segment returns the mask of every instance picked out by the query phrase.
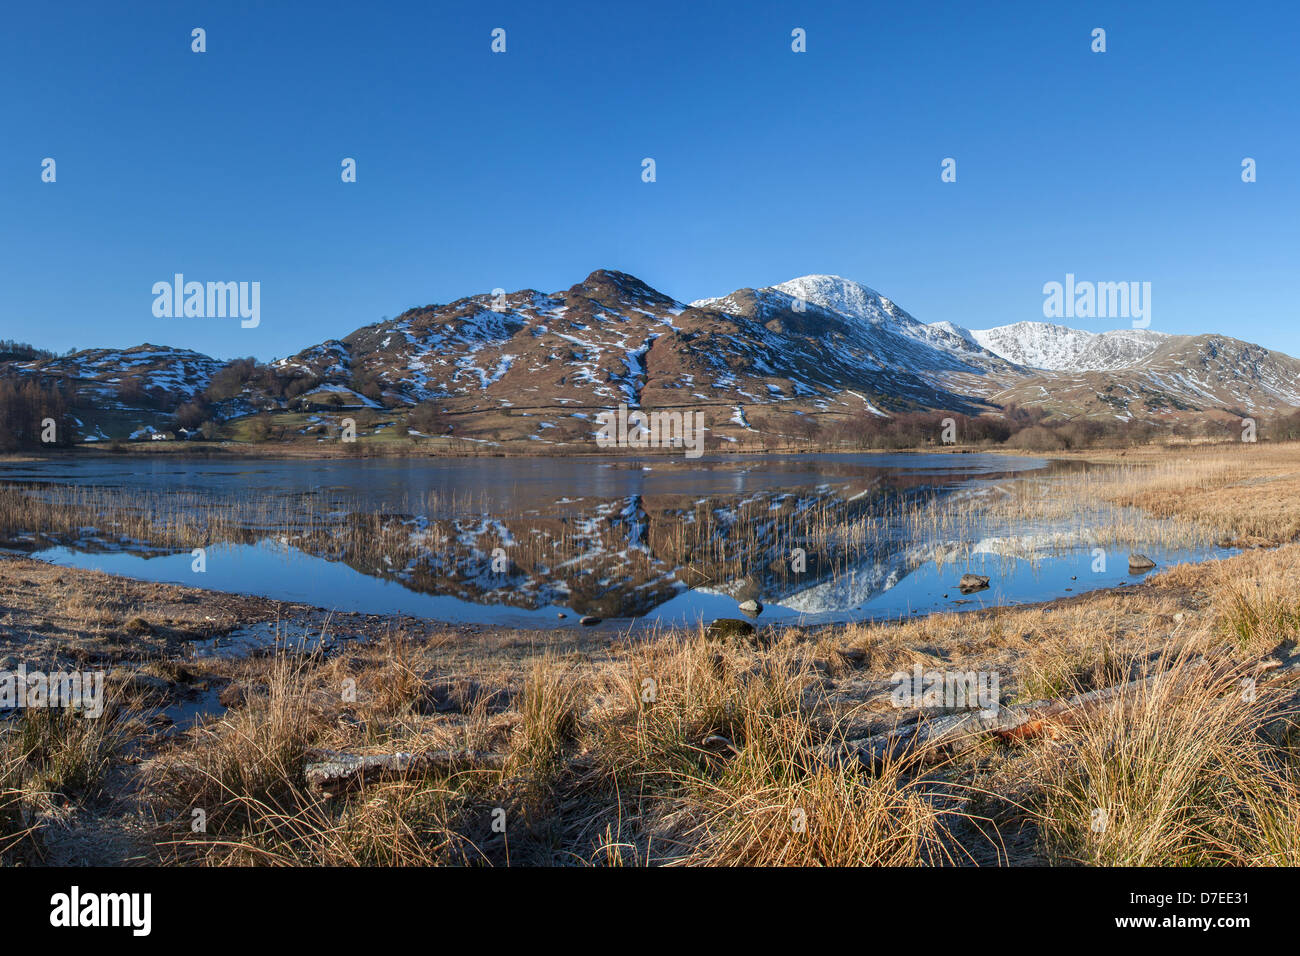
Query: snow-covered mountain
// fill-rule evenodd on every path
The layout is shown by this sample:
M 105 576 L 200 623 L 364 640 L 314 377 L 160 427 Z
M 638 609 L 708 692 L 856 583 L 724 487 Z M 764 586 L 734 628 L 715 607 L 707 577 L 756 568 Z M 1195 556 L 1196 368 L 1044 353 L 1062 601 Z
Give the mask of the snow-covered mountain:
M 1128 368 L 1138 365 L 1172 337 L 1167 333 L 1142 329 L 1122 329 L 1098 333 L 1092 333 L 1049 323 L 1026 321 L 984 330 L 970 330 L 970 337 L 985 348 L 1017 364 L 1033 368 L 1063 371 L 1080 371 Z
M 568 289 L 545 294 L 530 289 L 498 296 L 478 294 L 446 305 L 417 308 L 334 341 L 314 345 L 276 364 L 279 372 L 357 388 L 384 402 L 410 403 L 435 398 L 460 414 L 503 408 L 575 409 L 583 415 L 624 402 L 633 407 L 678 406 L 702 402 L 730 406 L 799 404 L 811 411 L 876 409 L 880 412 L 940 407 L 977 413 L 981 404 L 945 387 L 947 377 L 959 373 L 978 375 L 1008 364 L 990 353 L 923 325 L 885 300 L 861 298 L 861 308 L 880 310 L 875 322 L 828 309 L 780 290 L 743 289 L 714 300 L 686 305 L 623 273 L 599 270 Z M 574 431 L 569 413 L 546 419 L 558 434 Z
M 901 353 L 899 359 L 920 360 L 920 364 L 909 364 L 901 366 L 916 371 L 956 371 L 985 372 L 1004 369 L 1006 361 L 973 339 L 966 331 L 948 323 L 927 324 L 920 322 L 888 298 L 856 281 L 833 275 L 810 274 L 761 289 L 743 289 L 722 297 L 697 300 L 690 304 L 695 308 L 714 309 L 736 315 L 750 315 L 754 311 L 747 303 L 757 300 L 761 308 L 798 312 L 828 313 L 850 321 L 849 327 L 858 335 L 874 341 L 882 351 Z M 914 346 L 901 339 L 922 347 L 924 353 L 916 355 Z
M 799 277 L 764 289 L 745 290 L 723 297 L 695 301 L 694 306 L 746 315 L 748 302 L 787 303 L 823 310 L 859 324 L 859 335 L 872 335 L 879 341 L 909 340 L 933 353 L 947 354 L 949 361 L 922 353 L 923 358 L 895 345 L 894 350 L 903 366 L 941 388 L 997 405 L 1008 403 L 1046 407 L 1063 415 L 1158 420 L 1181 414 L 1236 414 L 1300 406 L 1300 363 L 1289 356 L 1220 335 L 1173 335 L 1152 330 L 1124 329 L 1094 333 L 1043 322 L 1026 321 L 984 330 L 972 330 L 948 321 L 922 324 L 891 300 L 860 283 L 839 276 L 816 274 Z
M 531 417 L 530 434 L 548 441 L 575 441 L 590 433 L 592 412 L 624 402 L 633 407 L 720 406 L 725 417 L 716 429 L 751 432 L 800 415 L 888 415 L 923 409 L 996 414 L 1004 405 L 1039 406 L 1057 416 L 1157 420 L 1264 412 L 1300 405 L 1300 361 L 1224 336 L 1186 336 L 1127 329 L 1097 334 L 1034 321 L 976 331 L 948 322 L 924 324 L 881 293 L 851 279 L 819 273 L 685 304 L 624 273 L 600 269 L 569 289 L 548 293 L 525 290 L 498 296 L 474 295 L 443 306 L 425 306 L 302 351 L 276 365 L 281 375 L 304 376 L 315 386 L 359 391 L 385 406 L 436 399 L 451 415 Z M 500 426 L 484 424 L 481 436 L 493 435 Z
M 885 296 L 853 280 L 834 275 L 814 274 L 796 278 L 761 290 L 748 290 L 773 298 L 780 295 L 867 323 L 873 327 L 948 351 L 966 363 L 987 361 L 988 353 L 1025 368 L 1061 371 L 1081 371 L 1126 368 L 1140 363 L 1170 337 L 1167 333 L 1147 330 L 1123 329 L 1095 334 L 1045 322 L 1026 321 L 984 330 L 971 330 L 947 321 L 923 324 Z M 734 293 L 728 296 L 698 300 L 691 305 L 736 313 L 743 311 Z
M 622 404 L 649 409 L 709 409 L 711 435 L 719 441 L 800 430 L 812 415 L 831 423 L 924 410 L 999 415 L 1006 406 L 1039 407 L 1053 416 L 1167 422 L 1262 413 L 1300 406 L 1300 360 L 1222 335 L 1189 336 L 1125 329 L 1097 334 L 1034 321 L 975 331 L 947 321 L 924 324 L 886 296 L 856 281 L 832 275 L 806 275 L 775 285 L 684 303 L 625 273 L 600 269 L 565 290 L 470 295 L 448 304 L 423 306 L 308 347 L 260 372 L 232 368 L 235 392 L 209 413 L 223 420 L 261 410 L 299 410 L 339 403 L 381 411 L 432 401 L 455 422 L 456 435 L 479 441 L 529 439 L 558 444 L 589 442 L 596 413 Z M 108 435 L 164 420 L 183 402 L 206 401 L 202 393 L 226 363 L 184 350 L 143 346 L 126 350 L 89 350 L 56 359 L 0 362 L 0 372 L 76 384 L 88 422 L 102 416 Z M 224 374 L 221 392 L 230 393 L 232 374 Z
M 781 283 L 772 288 L 795 298 L 799 298 L 840 314 L 856 317 L 878 325 L 893 322 L 905 325 L 916 321 L 891 301 L 873 290 L 855 281 L 832 275 L 810 274 Z
M 188 401 L 207 387 L 215 371 L 227 363 L 190 350 L 146 344 L 126 349 L 87 349 L 55 358 L 14 364 L 17 370 L 52 379 L 67 379 L 76 381 L 84 394 L 96 394 L 98 401 L 111 403 L 122 390 L 165 396 L 178 396 Z

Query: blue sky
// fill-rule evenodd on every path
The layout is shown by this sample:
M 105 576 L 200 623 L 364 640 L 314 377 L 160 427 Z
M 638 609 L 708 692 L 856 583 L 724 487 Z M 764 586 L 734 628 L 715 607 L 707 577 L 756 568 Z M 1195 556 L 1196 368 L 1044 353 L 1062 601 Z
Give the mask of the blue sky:
M 655 3 L 448 3 L 372 4 L 174 3 L 10 5 L 0 37 L 0 270 L 0 334 L 56 349 L 157 343 L 269 359 L 412 307 L 499 288 L 565 289 L 598 267 L 626 270 L 683 301 L 821 271 L 857 278 L 925 321 L 948 320 L 974 328 L 1042 318 L 1042 285 L 1073 272 L 1080 280 L 1152 282 L 1152 330 L 1224 333 L 1300 355 L 1295 289 L 1300 150 L 1294 43 L 1300 20 L 1294 4 L 1166 3 Z M 194 280 L 261 282 L 261 326 L 250 330 L 229 319 L 155 319 L 151 286 L 179 272 Z M 341 158 L 357 159 L 358 182 L 340 182 Z M 507 29 L 507 53 L 490 53 L 492 28 Z M 942 158 L 957 158 L 957 183 L 940 182 Z M 191 28 L 207 30 L 207 53 L 190 52 Z M 1107 53 L 1090 52 L 1092 28 L 1107 29 Z M 808 53 L 790 52 L 792 28 L 806 29 Z M 42 158 L 57 160 L 57 183 L 41 183 Z M 1241 182 L 1241 160 L 1257 160 L 1258 182 Z M 642 158 L 656 159 L 657 183 L 641 182 Z M 1072 320 L 1092 330 L 1128 325 L 1122 320 Z

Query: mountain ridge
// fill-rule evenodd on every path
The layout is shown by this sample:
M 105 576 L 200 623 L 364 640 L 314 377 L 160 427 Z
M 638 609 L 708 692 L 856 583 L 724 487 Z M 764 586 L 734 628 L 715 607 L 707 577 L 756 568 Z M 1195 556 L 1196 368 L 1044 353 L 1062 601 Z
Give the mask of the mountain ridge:
M 922 323 L 891 299 L 854 280 L 819 273 L 685 304 L 627 273 L 600 268 L 565 290 L 468 295 L 447 304 L 422 306 L 306 347 L 259 369 L 181 349 L 144 345 L 122 350 L 94 349 L 36 361 L 0 363 L 0 372 L 74 382 L 127 426 L 155 425 L 187 403 L 223 422 L 257 412 L 335 404 L 388 410 L 433 402 L 477 440 L 488 440 L 507 423 L 520 437 L 558 444 L 588 440 L 594 410 L 615 407 L 713 407 L 724 418 L 711 425 L 721 441 L 766 429 L 785 430 L 809 417 L 893 416 L 925 410 L 1000 417 L 1008 407 L 1038 408 L 1043 415 L 1163 423 L 1274 412 L 1300 405 L 1300 360 L 1217 333 L 1191 337 L 1138 329 L 1093 333 L 1029 321 L 975 331 L 950 322 Z M 100 424 L 96 438 L 113 434 Z

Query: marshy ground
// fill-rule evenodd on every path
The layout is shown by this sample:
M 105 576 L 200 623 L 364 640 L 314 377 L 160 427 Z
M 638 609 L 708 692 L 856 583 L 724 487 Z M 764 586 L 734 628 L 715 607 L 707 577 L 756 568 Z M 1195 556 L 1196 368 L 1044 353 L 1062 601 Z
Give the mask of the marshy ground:
M 367 615 L 330 615 L 315 608 L 59 568 L 21 557 L 0 558 L 0 669 L 73 667 L 107 672 L 110 703 L 102 719 L 27 709 L 0 721 L 0 856 L 15 864 L 1113 864 L 1295 864 L 1300 861 L 1300 745 L 1295 716 L 1300 684 L 1289 670 L 1300 612 L 1300 445 L 1128 449 L 1108 457 L 1120 468 L 1079 473 L 1035 506 L 1044 514 L 1088 500 L 1112 502 L 1115 522 L 1132 521 L 1132 507 L 1196 534 L 1246 549 L 1230 559 L 1159 570 L 1140 584 L 1037 605 L 920 617 L 897 623 L 624 634 L 605 630 L 512 631 Z M 985 736 L 864 766 L 847 743 L 930 721 L 954 709 L 896 703 L 892 675 L 919 666 L 929 671 L 997 673 L 1003 707 L 1132 683 L 1134 692 L 1018 739 Z M 324 792 L 307 770 L 342 755 L 436 755 L 435 760 Z M 212 640 L 253 625 L 282 634 L 279 649 L 241 656 L 210 653 Z

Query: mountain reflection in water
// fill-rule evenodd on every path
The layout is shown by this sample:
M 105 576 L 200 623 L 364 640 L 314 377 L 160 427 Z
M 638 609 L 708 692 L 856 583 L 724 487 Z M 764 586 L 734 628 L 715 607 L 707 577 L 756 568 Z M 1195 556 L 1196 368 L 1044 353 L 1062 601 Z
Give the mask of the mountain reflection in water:
M 1079 522 L 1038 524 L 981 517 L 981 505 L 1027 474 L 1041 476 L 1080 466 L 999 455 L 858 455 L 729 458 L 440 459 L 213 462 L 85 458 L 0 465 L 6 492 L 30 496 L 24 520 L 7 517 L 0 544 L 57 564 L 368 613 L 404 613 L 442 620 L 534 627 L 569 626 L 584 614 L 651 624 L 686 624 L 737 615 L 737 603 L 753 598 L 765 605 L 759 620 L 815 622 L 901 616 L 926 611 L 1038 600 L 1131 580 L 1118 549 L 1099 572 L 1091 541 Z M 1227 553 L 1216 548 L 1143 548 L 1161 565 Z M 963 597 L 954 584 L 966 570 L 992 577 L 990 590 Z M 204 573 L 193 571 L 192 549 L 204 548 Z

